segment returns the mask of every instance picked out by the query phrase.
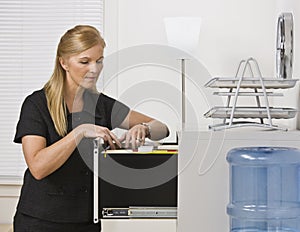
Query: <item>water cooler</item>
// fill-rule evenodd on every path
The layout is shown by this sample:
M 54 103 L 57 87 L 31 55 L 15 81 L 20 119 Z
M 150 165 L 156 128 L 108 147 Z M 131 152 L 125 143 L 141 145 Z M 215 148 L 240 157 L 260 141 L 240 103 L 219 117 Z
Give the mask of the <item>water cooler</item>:
M 240 147 L 231 149 L 227 155 L 227 160 L 229 164 L 230 194 L 230 201 L 227 207 L 227 213 L 230 219 L 230 232 L 295 232 L 300 231 L 300 187 L 300 150 L 289 147 Z

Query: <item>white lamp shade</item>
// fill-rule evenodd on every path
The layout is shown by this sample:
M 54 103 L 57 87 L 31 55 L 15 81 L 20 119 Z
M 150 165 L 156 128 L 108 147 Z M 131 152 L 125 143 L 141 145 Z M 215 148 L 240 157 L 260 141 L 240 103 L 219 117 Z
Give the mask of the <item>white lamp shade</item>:
M 201 18 L 199 17 L 166 17 L 168 18 L 164 18 L 164 22 L 167 36 L 168 44 L 170 46 L 172 46 L 190 53 L 193 53 L 197 47 L 198 46 L 200 30 L 201 22 Z

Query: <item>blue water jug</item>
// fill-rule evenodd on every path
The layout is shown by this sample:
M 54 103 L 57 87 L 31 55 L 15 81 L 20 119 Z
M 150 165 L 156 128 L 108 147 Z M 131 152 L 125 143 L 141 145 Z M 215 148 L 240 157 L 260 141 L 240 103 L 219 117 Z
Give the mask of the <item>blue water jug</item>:
M 230 218 L 230 232 L 300 232 L 300 150 L 294 148 L 282 147 L 242 147 L 232 149 L 227 153 L 227 158 L 230 168 L 230 202 L 227 207 L 227 213 Z

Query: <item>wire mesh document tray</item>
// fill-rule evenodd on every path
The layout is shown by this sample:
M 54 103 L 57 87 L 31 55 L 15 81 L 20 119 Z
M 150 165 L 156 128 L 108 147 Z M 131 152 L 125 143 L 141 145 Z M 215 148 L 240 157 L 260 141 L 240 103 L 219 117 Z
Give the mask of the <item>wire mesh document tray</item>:
M 239 96 L 264 96 L 266 94 L 268 96 L 283 96 L 283 93 L 265 92 L 267 93 L 259 92 L 241 92 L 240 91 Z M 231 96 L 235 96 L 236 93 L 234 92 L 215 92 L 212 94 L 219 96 L 223 96 L 227 97 Z
M 268 113 L 266 108 L 264 107 L 236 107 L 234 113 L 234 118 L 268 118 Z M 289 119 L 295 117 L 295 116 L 297 112 L 295 109 L 289 108 L 278 108 L 270 107 L 269 109 L 271 117 L 275 119 Z M 232 111 L 232 107 L 214 107 L 211 109 L 206 113 L 205 112 L 205 117 L 218 118 L 230 118 Z
M 265 88 L 268 89 L 282 89 L 293 88 L 297 82 L 299 80 L 297 79 L 289 79 L 269 78 L 262 78 L 263 83 Z M 215 77 L 205 84 L 205 87 L 216 88 L 237 88 L 239 83 L 239 79 L 237 78 L 227 78 Z M 242 82 L 241 82 L 239 87 L 242 88 L 262 88 L 262 84 L 260 79 L 252 78 L 248 78 L 244 77 Z
M 216 88 L 225 88 L 229 90 L 227 91 L 214 92 L 213 94 L 219 96 L 227 97 L 226 106 L 215 106 L 203 115 L 206 117 L 223 119 L 223 123 L 211 125 L 208 128 L 215 130 L 219 130 L 245 126 L 256 126 L 276 129 L 287 130 L 287 128 L 281 128 L 272 124 L 272 119 L 289 119 L 295 117 L 297 110 L 292 108 L 271 107 L 269 104 L 269 97 L 274 97 L 283 96 L 283 94 L 270 91 L 266 91 L 269 89 L 285 89 L 292 88 L 296 85 L 297 79 L 269 78 L 263 78 L 257 62 L 253 57 L 240 62 L 236 73 L 235 78 L 227 78 L 215 77 L 205 84 L 205 87 Z M 239 97 L 246 97 L 253 97 L 256 101 L 256 106 L 237 106 L 237 101 Z M 259 119 L 260 123 L 249 121 L 239 121 L 241 120 L 234 121 L 238 118 L 242 118 Z M 247 68 L 250 72 L 250 78 L 245 75 Z M 260 101 L 263 100 L 264 104 Z M 255 69 L 253 69 L 253 64 Z

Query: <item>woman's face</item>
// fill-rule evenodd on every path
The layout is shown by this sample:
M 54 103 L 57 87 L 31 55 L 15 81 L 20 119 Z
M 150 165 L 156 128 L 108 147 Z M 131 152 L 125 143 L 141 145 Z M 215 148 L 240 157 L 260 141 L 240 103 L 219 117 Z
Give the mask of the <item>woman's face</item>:
M 59 59 L 62 66 L 66 71 L 66 78 L 67 84 L 71 87 L 89 89 L 95 86 L 101 71 L 103 67 L 103 47 L 99 44 L 79 54 L 71 56 L 66 59 Z

